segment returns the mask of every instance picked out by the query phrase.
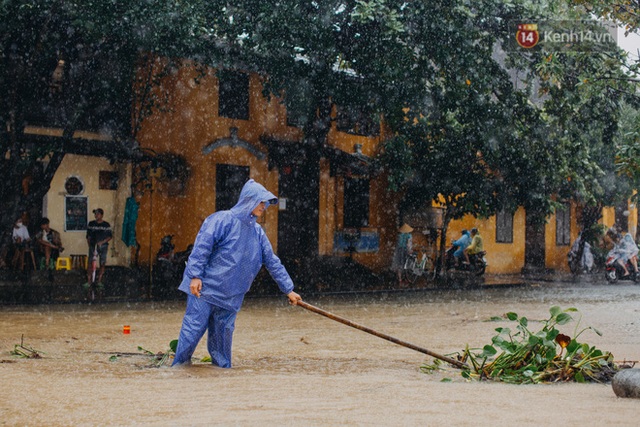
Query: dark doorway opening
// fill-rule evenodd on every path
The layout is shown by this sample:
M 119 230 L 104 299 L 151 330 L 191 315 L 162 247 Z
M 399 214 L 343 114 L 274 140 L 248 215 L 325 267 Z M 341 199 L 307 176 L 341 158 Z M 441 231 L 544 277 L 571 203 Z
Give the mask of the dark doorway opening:
M 291 162 L 280 167 L 279 188 L 279 198 L 283 199 L 278 220 L 278 254 L 287 268 L 294 268 L 294 265 L 299 265 L 303 259 L 310 259 L 318 256 L 319 196 L 319 169 L 318 162 Z
M 216 164 L 216 201 L 215 210 L 218 211 L 231 209 L 237 202 L 243 186 L 249 179 L 251 169 L 247 166 L 241 166 L 225 164 Z
M 525 261 L 523 271 L 532 273 L 544 271 L 546 267 L 545 259 L 546 255 L 545 244 L 545 226 L 544 222 L 536 221 L 537 218 L 532 217 L 530 213 L 526 212 L 525 239 Z

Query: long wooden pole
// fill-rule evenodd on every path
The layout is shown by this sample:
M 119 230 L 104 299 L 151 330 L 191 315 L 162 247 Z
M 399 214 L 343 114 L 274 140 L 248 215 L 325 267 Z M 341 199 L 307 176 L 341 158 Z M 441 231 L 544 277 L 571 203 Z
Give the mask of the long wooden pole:
M 470 367 L 465 363 L 460 361 L 428 350 L 383 333 L 381 333 L 365 326 L 353 322 L 347 319 L 334 314 L 302 301 L 297 301 L 296 305 L 300 306 L 308 310 L 349 326 L 360 330 L 394 343 L 414 350 L 444 361 L 462 369 L 467 369 Z

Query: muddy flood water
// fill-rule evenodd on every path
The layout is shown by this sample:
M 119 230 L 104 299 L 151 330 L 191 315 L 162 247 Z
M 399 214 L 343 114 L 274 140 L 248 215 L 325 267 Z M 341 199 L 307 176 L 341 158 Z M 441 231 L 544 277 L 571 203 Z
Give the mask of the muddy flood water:
M 187 368 L 150 367 L 151 358 L 125 353 L 139 353 L 138 346 L 153 352 L 165 352 L 178 334 L 184 309 L 184 302 L 119 304 L 18 306 L 0 306 L 0 425 L 6 426 L 203 425 L 318 426 L 336 425 L 461 426 L 607 425 L 614 426 L 638 426 L 640 399 L 617 399 L 609 384 L 575 384 L 513 385 L 465 380 L 454 367 L 431 375 L 420 372 L 420 365 L 432 358 L 288 304 L 284 298 L 248 298 L 237 319 L 233 355 L 234 369 L 224 370 L 199 361 Z M 305 301 L 360 324 L 443 355 L 490 343 L 498 326 L 513 326 L 512 322 L 488 321 L 509 311 L 528 317 L 530 323 L 548 318 L 550 306 L 576 307 L 582 315 L 580 327 L 591 326 L 603 333 L 602 337 L 588 330 L 579 340 L 613 353 L 616 361 L 640 360 L 640 285 L 615 284 L 535 284 L 519 287 L 445 291 L 441 290 L 363 295 L 308 297 Z M 10 354 L 23 335 L 25 344 L 44 353 L 42 359 L 20 359 Z M 207 355 L 204 339 L 194 354 L 199 359 Z M 559 328 L 573 337 L 576 321 Z M 123 334 L 123 325 L 130 325 L 130 335 Z M 110 362 L 112 354 L 123 355 Z

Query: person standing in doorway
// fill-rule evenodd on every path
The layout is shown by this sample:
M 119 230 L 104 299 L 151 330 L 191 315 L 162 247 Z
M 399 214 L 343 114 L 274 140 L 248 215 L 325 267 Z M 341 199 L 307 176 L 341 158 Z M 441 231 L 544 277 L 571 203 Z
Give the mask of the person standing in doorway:
M 243 187 L 237 204 L 229 210 L 218 211 L 206 218 L 199 231 L 187 263 L 179 289 L 187 294 L 187 305 L 172 366 L 190 364 L 192 356 L 202 336 L 208 330 L 207 348 L 213 365 L 223 368 L 230 368 L 233 333 L 237 314 L 241 307 L 244 297 L 262 266 L 266 267 L 280 289 L 288 298 L 290 303 L 294 305 L 302 299 L 294 290 L 294 285 L 288 273 L 275 253 L 263 229 L 256 221 L 270 205 L 277 204 L 277 197 L 251 178 Z
M 89 267 L 87 270 L 87 282 L 84 286 L 87 291 L 93 282 L 93 270 L 96 266 L 92 261 L 96 255 L 100 264 L 96 279 L 96 286 L 100 292 L 104 287 L 102 281 L 105 269 L 108 251 L 108 244 L 112 237 L 112 229 L 110 224 L 103 219 L 104 213 L 103 209 L 100 208 L 93 210 L 95 220 L 88 222 L 86 237 L 89 250 L 88 254 L 89 258 Z

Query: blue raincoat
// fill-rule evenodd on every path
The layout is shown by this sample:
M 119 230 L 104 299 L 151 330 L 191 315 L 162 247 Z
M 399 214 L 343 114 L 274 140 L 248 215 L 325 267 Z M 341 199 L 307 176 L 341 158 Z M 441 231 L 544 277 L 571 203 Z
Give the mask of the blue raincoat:
M 470 233 L 466 230 L 462 230 L 462 235 L 459 239 L 455 240 L 452 244 L 458 248 L 456 250 L 453 255 L 459 258 L 463 256 L 463 251 L 470 245 L 471 241 Z
M 173 365 L 189 363 L 197 345 L 208 328 L 208 348 L 213 364 L 222 367 L 231 367 L 231 344 L 236 314 L 240 310 L 244 297 L 262 266 L 265 266 L 283 293 L 287 294 L 294 290 L 293 283 L 285 268 L 274 253 L 271 245 L 264 231 L 251 212 L 262 202 L 266 202 L 267 206 L 277 203 L 277 198 L 260 184 L 251 179 L 244 185 L 237 204 L 229 210 L 216 212 L 205 219 L 197 236 L 183 276 L 179 289 L 188 295 L 187 308 L 179 338 Z M 202 280 L 201 296 L 197 299 L 190 291 L 190 282 L 194 277 Z

